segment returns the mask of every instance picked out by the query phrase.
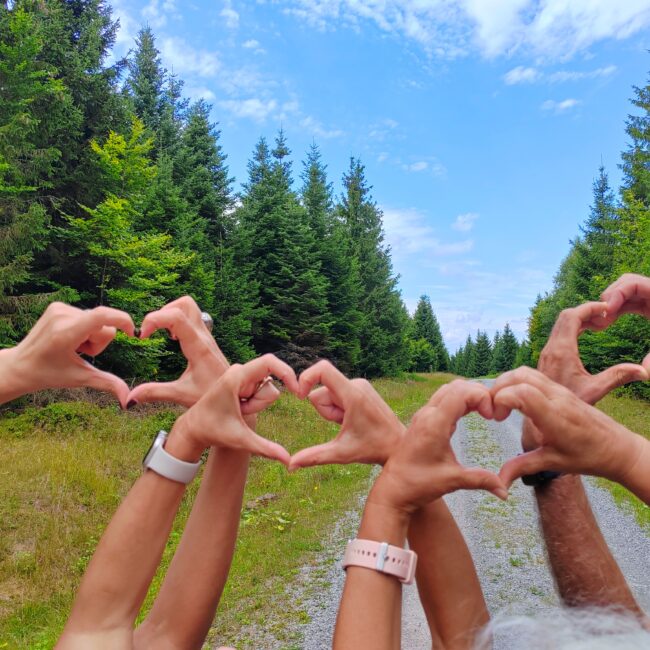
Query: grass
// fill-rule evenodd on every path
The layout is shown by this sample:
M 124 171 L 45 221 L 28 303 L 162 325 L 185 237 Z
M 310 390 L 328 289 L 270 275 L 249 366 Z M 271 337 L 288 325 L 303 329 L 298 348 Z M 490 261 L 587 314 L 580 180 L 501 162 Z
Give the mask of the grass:
M 624 425 L 629 429 L 650 440 L 650 403 L 640 400 L 625 396 L 615 396 L 609 395 L 598 403 L 598 407 L 613 418 Z M 597 482 L 608 489 L 612 494 L 615 501 L 619 506 L 633 514 L 640 525 L 650 534 L 650 507 L 643 502 L 619 484 L 603 479 L 598 479 Z
M 156 430 L 170 427 L 179 410 L 150 406 L 133 413 L 122 413 L 117 407 L 78 402 L 55 402 L 44 407 L 30 406 L 18 413 L 7 410 L 0 415 L 0 446 L 4 455 L 0 470 L 0 648 L 51 648 L 65 622 L 76 588 L 98 541 L 114 511 L 139 474 L 140 462 Z M 243 647 L 255 647 L 246 631 L 257 626 L 276 627 L 280 636 L 288 621 L 299 621 L 306 616 L 300 602 L 286 602 L 285 586 L 302 565 L 318 552 L 328 529 L 368 486 L 371 467 L 357 465 L 314 468 L 289 475 L 280 464 L 254 459 L 244 500 L 252 506 L 244 509 L 235 558 L 211 638 Z M 336 428 L 321 420 L 308 404 L 285 395 L 260 418 L 259 431 L 294 451 L 332 438 Z M 406 422 L 440 385 L 452 379 L 453 375 L 410 375 L 375 381 L 375 386 L 401 418 Z M 149 607 L 175 549 L 197 489 L 196 483 L 187 492 L 145 607 Z M 257 499 L 263 495 L 274 495 L 267 499 Z

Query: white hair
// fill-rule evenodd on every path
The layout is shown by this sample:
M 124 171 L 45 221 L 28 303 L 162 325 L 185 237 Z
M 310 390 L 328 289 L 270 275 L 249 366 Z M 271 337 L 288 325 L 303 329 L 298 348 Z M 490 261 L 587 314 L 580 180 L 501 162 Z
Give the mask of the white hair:
M 493 648 L 525 648 L 529 650 L 650 650 L 650 633 L 636 617 L 618 610 L 591 607 L 589 608 L 557 608 L 536 616 L 513 616 L 499 615 L 486 625 L 477 638 L 474 650 L 489 650 Z

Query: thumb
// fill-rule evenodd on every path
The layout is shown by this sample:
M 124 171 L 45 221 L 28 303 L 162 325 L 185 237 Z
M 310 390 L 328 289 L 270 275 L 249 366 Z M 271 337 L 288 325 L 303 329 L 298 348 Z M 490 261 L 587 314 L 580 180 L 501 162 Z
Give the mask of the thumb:
M 267 383 L 258 392 L 253 394 L 249 399 L 240 403 L 242 414 L 247 415 L 255 414 L 263 410 L 275 402 L 280 397 L 280 391 L 271 383 Z
M 265 457 L 270 459 L 277 460 L 286 466 L 289 465 L 291 457 L 287 450 L 280 444 L 270 441 L 255 433 L 249 429 L 250 434 L 247 438 L 246 445 L 246 450 L 253 454 Z
M 505 462 L 499 472 L 499 476 L 504 485 L 510 487 L 513 482 L 518 478 L 525 475 L 534 474 L 544 470 L 549 469 L 548 457 L 543 448 L 539 448 L 532 451 L 521 454 Z
M 154 382 L 141 384 L 132 389 L 128 395 L 127 401 L 127 405 L 134 403 L 163 402 L 173 402 L 188 407 L 192 406 L 194 402 L 189 402 L 185 397 L 180 389 L 178 380 L 173 382 L 158 383 Z
M 462 487 L 466 489 L 480 489 L 488 491 L 492 493 L 500 499 L 506 501 L 508 496 L 508 492 L 506 486 L 499 476 L 488 470 L 481 468 L 464 468 L 461 475 Z
M 89 387 L 99 390 L 113 393 L 117 398 L 122 408 L 124 408 L 128 400 L 129 388 L 127 384 L 120 378 L 108 372 L 100 370 L 88 364 L 88 375 L 84 382 Z
M 318 465 L 341 463 L 341 457 L 338 442 L 334 440 L 326 443 L 310 447 L 299 451 L 291 457 L 288 470 L 292 471 L 296 469 Z
M 594 376 L 590 384 L 590 393 L 588 401 L 592 404 L 600 400 L 612 390 L 617 387 L 636 381 L 647 381 L 649 377 L 648 371 L 644 366 L 630 363 L 623 363 L 611 367 Z

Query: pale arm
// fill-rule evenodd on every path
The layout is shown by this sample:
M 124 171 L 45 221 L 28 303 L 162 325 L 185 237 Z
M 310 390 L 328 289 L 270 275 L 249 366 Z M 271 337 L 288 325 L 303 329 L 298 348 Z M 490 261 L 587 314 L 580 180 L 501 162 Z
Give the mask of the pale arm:
M 234 551 L 249 460 L 249 453 L 212 447 L 206 466 L 202 482 L 180 542 L 153 607 L 135 635 L 135 648 L 183 649 L 201 648 L 212 622 L 227 579 Z
M 434 647 L 442 647 L 448 650 L 472 649 L 476 634 L 489 620 L 486 604 L 471 555 L 461 532 L 443 499 L 439 499 L 419 509 L 412 517 L 408 533 L 409 547 L 419 555 L 416 574 L 418 590 L 431 632 Z

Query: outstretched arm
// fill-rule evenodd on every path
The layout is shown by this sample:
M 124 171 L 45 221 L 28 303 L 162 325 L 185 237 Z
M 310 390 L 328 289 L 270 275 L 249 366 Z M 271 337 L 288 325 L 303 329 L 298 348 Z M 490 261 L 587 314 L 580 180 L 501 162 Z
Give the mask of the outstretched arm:
M 93 647 L 132 647 L 133 625 L 159 561 L 185 486 L 164 478 L 149 470 L 136 483 L 109 525 L 86 572 L 70 618 L 59 643 L 60 648 Z M 243 412 L 259 382 L 270 374 L 283 376 L 291 389 L 297 393 L 297 382 L 290 368 L 275 358 L 268 355 L 243 366 L 233 366 L 198 403 L 178 419 L 165 445 L 165 451 L 179 459 L 194 463 L 209 446 L 227 447 L 242 453 L 256 453 L 288 463 L 289 455 L 281 446 L 257 436 L 245 423 Z M 177 611 L 172 622 L 180 624 Z
M 369 495 L 358 537 L 402 547 L 415 513 L 448 492 L 463 488 L 489 490 L 503 499 L 506 495 L 504 485 L 496 476 L 486 470 L 465 468 L 458 464 L 451 449 L 450 440 L 458 419 L 471 410 L 477 410 L 489 417 L 491 413 L 491 402 L 489 394 L 482 386 L 465 382 L 453 382 L 441 395 L 436 394 L 429 403 L 414 416 L 408 431 L 392 453 Z M 366 568 L 350 566 L 348 571 L 335 631 L 334 648 L 399 648 L 399 631 L 396 627 L 396 612 L 401 601 L 401 585 L 397 579 Z M 433 575 L 436 571 L 429 565 L 429 574 Z M 447 606 L 462 606 L 457 601 Z M 424 562 L 431 563 L 432 559 L 427 557 Z M 453 580 L 464 579 L 456 575 Z M 423 547 L 423 554 L 430 551 Z

